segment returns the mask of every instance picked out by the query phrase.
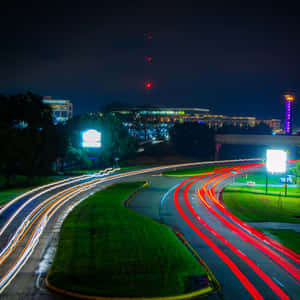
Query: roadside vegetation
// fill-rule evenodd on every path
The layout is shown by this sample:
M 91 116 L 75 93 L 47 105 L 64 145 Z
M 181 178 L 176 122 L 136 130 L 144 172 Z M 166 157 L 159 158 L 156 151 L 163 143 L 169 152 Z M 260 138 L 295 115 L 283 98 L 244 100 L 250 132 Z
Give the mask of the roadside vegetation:
M 69 175 L 76 175 L 83 174 L 96 173 L 101 171 L 105 169 L 92 169 L 90 170 L 76 170 L 66 171 L 65 173 Z M 120 171 L 117 172 L 124 172 L 138 170 L 140 169 L 153 167 L 153 165 L 135 165 L 137 166 L 132 166 L 120 167 Z
M 265 190 L 266 190 L 265 186 L 230 186 L 225 188 L 226 193 L 227 192 L 246 192 L 256 194 L 264 194 L 265 196 Z M 284 197 L 285 193 L 285 188 L 282 183 L 282 186 L 275 187 L 269 186 L 268 187 L 268 191 L 267 195 L 273 195 L 279 197 Z M 292 187 L 288 186 L 287 191 L 287 196 L 294 197 L 300 197 L 300 187 Z
M 184 168 L 172 171 L 163 172 L 163 175 L 168 176 L 190 176 L 199 175 L 197 174 L 213 171 L 219 169 L 223 167 L 231 167 L 227 165 L 206 165 L 204 166 L 194 167 L 188 168 Z
M 60 180 L 62 178 L 54 177 L 35 177 L 31 179 L 27 179 L 29 178 L 25 176 L 16 176 L 12 178 L 9 188 L 6 184 L 6 181 L 4 177 L 0 176 L 0 206 L 6 203 L 25 192 L 36 187 L 43 185 Z
M 119 183 L 96 193 L 80 204 L 68 215 L 62 227 L 57 252 L 48 277 L 49 282 L 56 287 L 84 294 L 112 297 L 148 297 L 178 295 L 186 292 L 189 275 L 205 275 L 204 269 L 170 229 L 123 206 L 123 202 L 131 194 L 143 185 L 143 182 Z
M 300 223 L 300 206 L 299 204 L 300 190 L 299 186 L 293 187 L 288 186 L 287 193 L 287 197 L 284 196 L 284 187 L 282 183 L 282 186 L 276 187 L 268 186 L 268 195 L 265 194 L 265 186 L 227 186 L 222 194 L 224 203 L 231 212 L 243 221 L 250 222 L 277 222 Z M 262 224 L 258 229 L 281 243 L 291 249 L 300 254 L 300 233 L 295 231 L 284 229 L 264 229 Z M 265 175 L 262 171 L 255 173 L 250 173 L 236 180 L 236 182 L 245 183 L 249 181 L 255 182 L 257 184 L 265 184 Z M 268 179 L 269 184 L 280 184 L 279 180 L 282 175 L 275 175 L 269 174 Z
M 268 235 L 279 242 L 283 244 L 287 247 L 300 254 L 300 236 L 299 232 L 295 232 L 294 230 L 282 229 L 272 229 L 258 228 L 259 230 Z
M 251 222 L 279 222 L 300 223 L 300 211 L 299 198 L 293 197 L 282 197 L 270 195 L 258 194 L 254 194 L 246 192 L 229 192 L 225 191 L 223 194 L 223 200 L 226 206 L 231 212 L 244 221 Z
M 266 182 L 266 175 L 265 173 L 260 171 L 261 172 L 253 172 L 245 174 L 242 176 L 236 179 L 236 182 L 239 183 L 245 183 L 251 181 L 256 183 L 257 184 L 265 184 Z M 268 184 L 280 184 L 280 178 L 285 176 L 281 175 L 277 175 L 268 173 Z

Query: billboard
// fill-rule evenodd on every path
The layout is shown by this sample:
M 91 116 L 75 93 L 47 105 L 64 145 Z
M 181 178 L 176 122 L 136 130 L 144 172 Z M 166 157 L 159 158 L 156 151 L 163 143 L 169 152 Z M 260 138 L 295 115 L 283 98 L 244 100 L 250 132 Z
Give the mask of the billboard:
M 277 173 L 285 173 L 286 171 L 287 158 L 287 154 L 286 151 L 280 150 L 267 149 L 267 156 L 266 167 L 268 172 Z
M 101 132 L 98 131 L 93 129 L 89 129 L 91 130 L 84 131 L 82 134 L 82 147 L 89 148 L 99 148 L 102 146 L 101 141 Z

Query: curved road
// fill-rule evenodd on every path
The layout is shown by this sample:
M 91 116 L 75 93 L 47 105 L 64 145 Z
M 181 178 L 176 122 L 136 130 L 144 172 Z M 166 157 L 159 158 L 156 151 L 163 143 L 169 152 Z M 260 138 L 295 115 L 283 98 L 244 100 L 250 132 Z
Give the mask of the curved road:
M 132 208 L 151 217 L 158 219 L 163 222 L 182 232 L 191 245 L 204 260 L 220 282 L 222 287 L 222 292 L 208 298 L 221 299 L 299 299 L 300 287 L 300 256 L 241 221 L 231 214 L 222 203 L 220 197 L 223 187 L 232 181 L 231 177 L 246 170 L 245 166 L 225 170 L 217 174 L 205 176 L 196 176 L 183 180 L 170 180 L 167 191 L 161 197 L 162 201 L 158 203 L 145 203 L 146 193 L 138 195 L 131 204 Z M 153 179 L 148 192 L 157 193 L 167 182 L 162 183 Z M 257 165 L 247 166 L 254 169 Z M 154 206 L 158 207 L 154 213 Z
M 192 246 L 207 263 L 210 268 L 222 285 L 222 292 L 209 297 L 219 299 L 296 299 L 300 291 L 300 283 L 299 256 L 241 222 L 232 216 L 222 204 L 219 198 L 219 193 L 234 173 L 244 171 L 245 166 L 224 169 L 212 175 L 198 176 L 184 180 L 180 178 L 163 178 L 159 176 L 152 176 L 165 169 L 183 166 L 183 165 L 160 167 L 114 175 L 104 177 L 100 174 L 78 177 L 46 187 L 18 199 L 11 206 L 0 209 L 0 236 L 0 299 L 60 299 L 64 297 L 52 294 L 44 290 L 42 278 L 44 274 L 41 264 L 37 267 L 42 257 L 47 256 L 49 247 L 56 242 L 60 225 L 70 208 L 93 192 L 113 183 L 126 180 L 143 180 L 147 179 L 151 181 L 150 187 L 139 193 L 131 203 L 134 209 L 168 224 L 183 233 Z M 258 165 L 252 165 L 248 168 L 254 168 Z M 38 269 L 38 274 L 33 273 Z

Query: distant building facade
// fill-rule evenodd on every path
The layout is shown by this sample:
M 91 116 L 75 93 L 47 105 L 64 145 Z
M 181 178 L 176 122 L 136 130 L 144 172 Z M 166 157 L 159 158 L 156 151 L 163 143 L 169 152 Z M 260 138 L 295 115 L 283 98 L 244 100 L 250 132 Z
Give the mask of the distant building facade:
M 281 121 L 277 119 L 267 120 L 257 120 L 256 117 L 249 117 L 231 116 L 210 114 L 209 109 L 197 108 L 174 108 L 140 107 L 132 107 L 128 108 L 122 108 L 113 110 L 112 112 L 118 115 L 123 120 L 123 124 L 128 128 L 130 134 L 144 140 L 155 138 L 163 138 L 168 139 L 169 129 L 177 123 L 194 122 L 207 125 L 210 128 L 216 129 L 225 126 L 248 127 L 253 127 L 261 122 L 267 124 L 275 131 L 280 129 Z
M 52 98 L 48 96 L 43 98 L 43 103 L 50 105 L 52 112 L 53 120 L 55 124 L 62 123 L 66 122 L 67 121 L 72 118 L 73 114 L 73 106 L 70 100 L 62 100 L 52 99 Z
M 263 123 L 268 125 L 269 127 L 273 129 L 273 131 L 278 132 L 281 130 L 281 120 L 279 119 L 273 119 L 269 120 L 256 120 L 256 125 Z

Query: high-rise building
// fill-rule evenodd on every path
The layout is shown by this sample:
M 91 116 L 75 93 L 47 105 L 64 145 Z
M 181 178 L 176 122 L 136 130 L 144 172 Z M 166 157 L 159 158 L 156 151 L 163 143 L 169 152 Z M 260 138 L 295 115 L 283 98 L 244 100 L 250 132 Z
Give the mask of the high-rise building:
M 284 95 L 285 101 L 285 133 L 288 134 L 292 134 L 292 103 L 295 99 L 295 96 L 291 94 L 286 94 Z
M 52 109 L 53 119 L 54 124 L 62 123 L 72 118 L 73 114 L 73 106 L 70 100 L 62 100 L 52 99 L 52 97 L 48 96 L 43 98 L 43 103 L 50 105 L 51 109 Z

